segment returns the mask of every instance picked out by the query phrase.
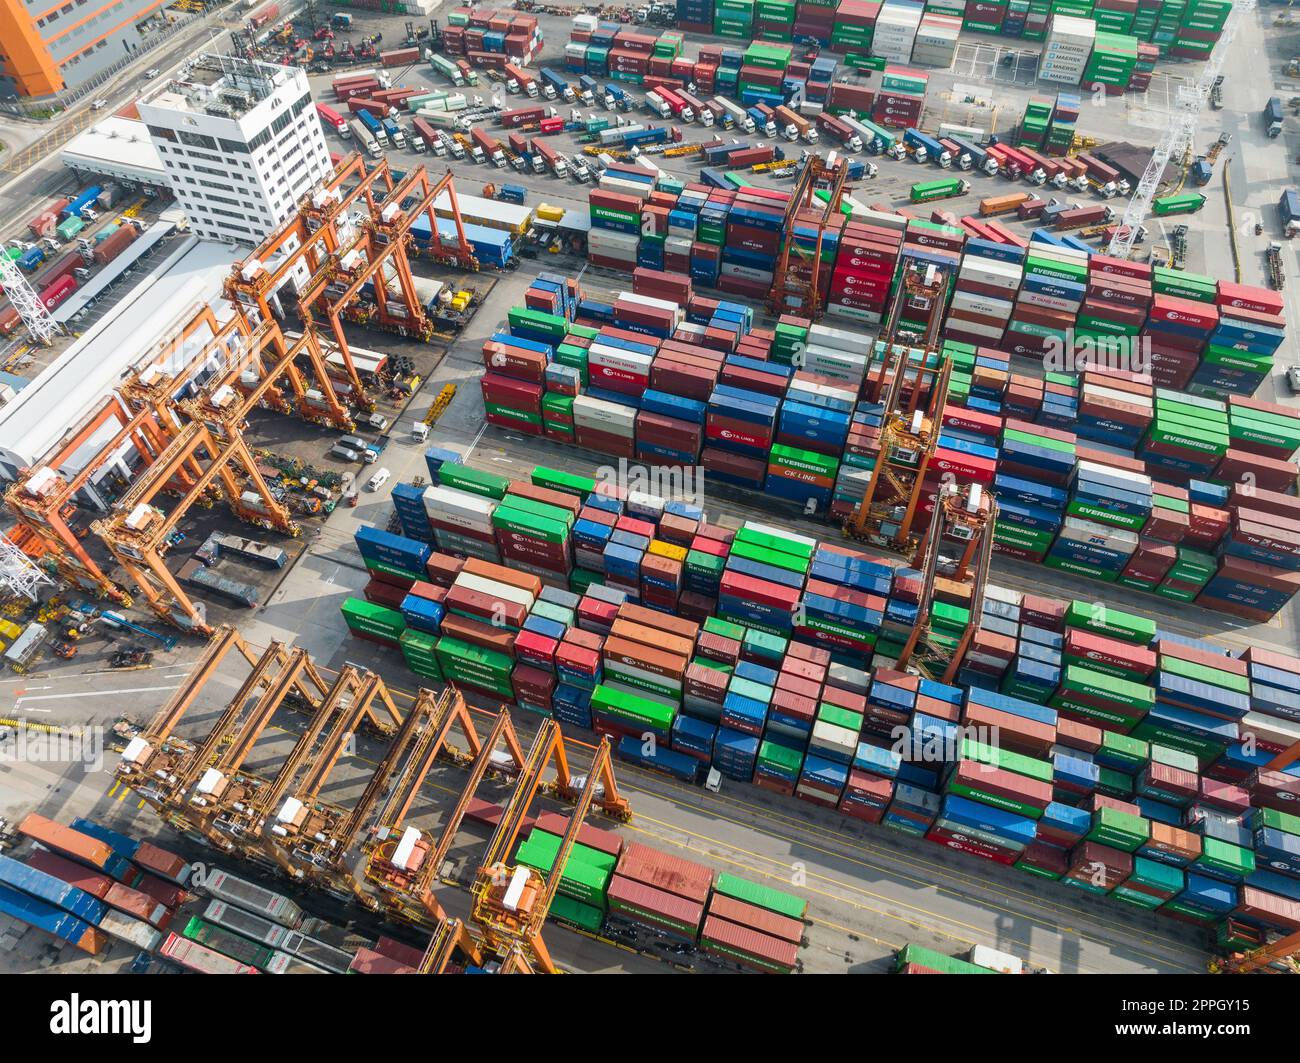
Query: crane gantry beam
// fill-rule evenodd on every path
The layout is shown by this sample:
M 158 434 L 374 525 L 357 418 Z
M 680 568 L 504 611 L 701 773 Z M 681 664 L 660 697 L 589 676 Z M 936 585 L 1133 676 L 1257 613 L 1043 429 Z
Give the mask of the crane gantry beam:
M 795 314 L 812 321 L 819 319 L 825 309 L 821 280 L 823 238 L 829 222 L 839 211 L 847 178 L 847 165 L 844 160 L 828 161 L 814 152 L 803 161 L 783 219 L 780 247 L 774 266 L 774 280 L 768 299 L 768 309 L 774 315 Z M 808 214 L 807 223 L 816 228 L 816 242 L 811 251 L 803 249 L 794 238 L 795 228 L 801 214 Z M 828 193 L 824 201 L 817 201 L 817 191 Z
M 879 374 L 865 386 L 868 400 L 881 404 L 881 423 L 878 452 L 862 498 L 844 525 L 845 534 L 877 545 L 911 551 L 918 540 L 915 530 L 926 484 L 926 475 L 934 456 L 947 397 L 952 365 L 939 351 L 939 332 L 942 325 L 947 276 L 939 266 L 904 260 L 885 331 L 876 341 L 866 372 Z M 900 327 L 905 313 L 910 312 L 926 315 L 918 363 L 911 365 L 911 348 L 898 340 L 912 337 Z M 914 374 L 909 395 L 905 393 L 909 373 Z
M 271 527 L 286 534 L 297 535 L 297 526 L 285 508 L 271 493 L 242 434 L 236 434 L 225 442 L 217 442 L 203 422 L 194 421 L 186 425 L 116 504 L 111 515 L 91 525 L 118 562 L 141 589 L 150 607 L 161 617 L 189 632 L 212 633 L 201 610 L 191 601 L 163 559 L 167 541 L 180 518 L 219 481 L 234 515 L 258 526 Z M 209 462 L 196 481 L 165 516 L 150 503 L 170 482 L 174 474 L 202 453 Z M 244 490 L 234 472 L 241 471 L 256 497 L 259 509 L 244 499 Z

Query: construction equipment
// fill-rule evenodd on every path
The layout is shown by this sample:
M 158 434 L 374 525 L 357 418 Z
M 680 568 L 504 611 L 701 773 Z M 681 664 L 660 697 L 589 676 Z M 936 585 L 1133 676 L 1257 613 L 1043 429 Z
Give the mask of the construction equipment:
M 1204 157 L 1205 161 L 1212 165 L 1216 162 L 1218 157 L 1230 144 L 1232 140 L 1232 134 L 1224 131 L 1218 138 L 1214 144 L 1209 148 Z
M 437 248 L 436 261 L 472 271 L 479 265 L 465 236 L 451 173 L 432 181 L 422 165 L 398 180 L 384 158 L 368 170 L 362 156 L 356 152 L 340 163 L 331 177 L 305 197 L 296 212 L 233 269 L 225 294 L 259 322 L 283 316 L 281 288 L 292 273 L 305 265 L 311 278 L 297 288 L 297 311 L 307 326 L 319 312 L 328 320 L 358 407 L 372 409 L 353 361 L 342 325 L 343 315 L 406 335 L 426 335 L 432 330 L 415 288 L 406 251 L 411 228 L 419 217 L 426 217 Z M 444 194 L 450 209 L 451 232 L 439 230 L 432 203 Z M 390 308 L 386 274 L 396 279 L 402 309 Z M 357 296 L 373 280 L 374 304 L 362 307 Z M 360 225 L 352 225 L 355 207 L 365 207 Z
M 1144 223 L 1170 160 L 1179 158 L 1191 143 L 1207 100 L 1215 110 L 1221 105 L 1222 70 L 1242 19 L 1252 14 L 1256 7 L 1256 0 L 1240 0 L 1232 6 L 1219 38 L 1197 81 L 1179 86 L 1167 127 L 1145 168 L 1129 201 L 1122 220 L 1129 232 L 1123 234 L 1117 231 L 1106 252 L 1113 257 L 1126 258 L 1131 253 L 1137 228 Z
M 917 544 L 916 524 L 928 471 L 937 445 L 950 380 L 951 362 L 940 355 L 938 345 L 948 278 L 943 268 L 904 257 L 900 267 L 903 271 L 889 311 L 887 327 L 874 344 L 867 372 L 866 398 L 877 406 L 881 419 L 878 453 L 861 501 L 844 524 L 844 533 L 853 538 L 905 552 L 913 552 Z M 922 324 L 921 333 L 903 327 L 905 314 L 910 324 Z M 913 342 L 919 349 L 917 360 L 911 358 Z
M 549 718 L 542 721 L 522 771 L 487 849 L 473 887 L 472 921 L 486 949 L 501 957 L 506 968 L 543 973 L 559 973 L 540 935 L 568 858 L 590 806 L 597 803 L 609 814 L 625 820 L 630 817 L 629 805 L 618 793 L 612 768 L 609 737 L 602 736 L 551 868 L 545 878 L 533 869 L 507 863 L 534 797 L 542 786 L 542 772 L 554 758 L 558 790 L 572 794 L 575 788 L 569 775 L 564 743 L 557 721 Z
M 109 658 L 109 668 L 124 670 L 133 670 L 147 668 L 152 665 L 153 656 L 151 652 L 142 647 L 132 645 L 116 652 Z
M 190 600 L 164 562 L 168 539 L 180 518 L 198 501 L 210 502 L 223 493 L 235 517 L 261 528 L 272 528 L 284 534 L 298 535 L 298 526 L 269 489 L 241 433 L 219 442 L 204 422 L 187 423 L 115 505 L 111 515 L 94 522 L 92 529 L 103 539 L 110 552 L 144 594 L 147 604 L 160 616 L 182 629 L 203 634 L 211 633 L 203 609 Z M 201 470 L 181 499 L 165 514 L 151 503 L 180 471 L 197 467 Z
M 767 303 L 769 312 L 776 316 L 793 313 L 816 322 L 825 311 L 821 280 L 823 266 L 822 241 L 831 220 L 838 216 L 845 189 L 848 170 L 846 159 L 838 158 L 830 165 L 819 153 L 808 156 L 791 195 L 783 222 L 783 233 L 795 233 L 795 219 L 801 214 L 812 211 L 820 215 L 815 244 L 808 246 L 795 239 L 784 239 L 775 264 L 773 284 Z
M 1171 252 L 1168 264 L 1175 269 L 1185 269 L 1187 246 L 1187 238 L 1189 230 L 1187 224 L 1179 224 L 1173 230 L 1171 236 Z

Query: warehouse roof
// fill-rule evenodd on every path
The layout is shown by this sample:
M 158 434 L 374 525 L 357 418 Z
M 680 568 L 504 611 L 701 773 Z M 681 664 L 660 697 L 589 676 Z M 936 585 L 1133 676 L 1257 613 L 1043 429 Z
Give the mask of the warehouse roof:
M 162 162 L 142 121 L 114 114 L 72 139 L 60 152 L 60 158 L 65 166 L 79 170 L 135 180 L 145 184 L 162 185 L 167 184 Z
M 213 304 L 219 320 L 227 320 L 234 310 L 219 297 L 236 252 L 232 245 L 189 238 L 177 242 L 174 249 L 130 289 L 111 310 L 43 371 L 9 403 L 0 409 L 0 460 L 17 468 L 34 464 L 109 393 L 121 377 L 202 304 Z

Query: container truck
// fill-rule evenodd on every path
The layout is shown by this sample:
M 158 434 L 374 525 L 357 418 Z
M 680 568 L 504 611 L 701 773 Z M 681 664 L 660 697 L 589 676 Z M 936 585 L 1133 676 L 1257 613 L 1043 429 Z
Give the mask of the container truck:
M 944 160 L 947 160 L 946 164 L 951 165 L 952 159 L 951 154 L 946 151 L 937 139 L 914 128 L 904 130 L 903 139 L 903 145 L 918 163 L 931 162 L 945 165 Z
M 391 118 L 386 118 L 381 122 L 386 136 L 391 143 L 397 148 L 401 148 L 405 146 L 406 140 L 405 136 L 401 128 L 396 121 Z
M 816 124 L 819 130 L 838 142 L 847 150 L 853 152 L 859 152 L 863 150 L 863 141 L 859 136 L 849 125 L 839 118 L 826 112 L 821 112 L 816 117 Z
M 584 74 L 579 77 L 578 98 L 586 105 L 591 106 L 596 102 L 596 98 L 603 95 L 596 81 L 592 76 Z
M 612 83 L 607 83 L 604 88 L 607 99 L 612 100 L 612 104 L 607 104 L 607 107 L 612 106 L 625 113 L 630 111 L 632 104 L 632 100 L 629 94 L 622 88 Z
M 476 126 L 471 129 L 470 134 L 472 142 L 482 150 L 484 159 L 499 168 L 505 167 L 506 163 L 504 151 L 498 140 L 481 127 Z
M 790 141 L 800 140 L 813 145 L 818 142 L 819 137 L 816 129 L 811 121 L 783 105 L 774 109 L 774 118 L 784 137 Z
M 668 106 L 671 114 L 684 123 L 689 123 L 694 121 L 696 113 L 675 90 L 660 86 L 655 91 Z
M 347 102 L 349 110 L 356 115 L 369 114 L 377 120 L 387 117 L 392 113 L 392 108 L 386 103 L 367 97 L 351 97 Z
M 65 275 L 38 295 L 38 300 L 44 305 L 47 310 L 52 311 L 65 301 L 78 287 L 78 282 L 75 275 Z
M 368 111 L 362 110 L 355 113 L 355 117 L 369 132 L 373 138 L 382 145 L 386 145 L 387 137 L 380 119 Z
M 1280 196 L 1278 207 L 1284 231 L 1288 237 L 1293 235 L 1300 226 L 1300 194 L 1294 189 L 1287 189 Z
M 324 104 L 316 103 L 316 109 L 319 117 L 323 123 L 345 139 L 350 136 L 346 121 L 338 112 Z
M 99 186 L 92 186 L 79 194 L 64 206 L 60 212 L 61 218 L 68 218 L 81 217 L 83 211 L 94 203 L 103 189 Z
M 720 106 L 728 116 L 733 120 L 734 126 L 748 133 L 753 133 L 756 128 L 753 118 L 747 113 L 746 109 L 735 103 L 720 96 L 714 96 L 712 102 Z
M 565 160 L 544 138 L 533 138 L 532 143 L 532 149 L 536 156 L 540 156 L 557 177 L 565 177 L 569 171 Z
M 980 171 L 991 176 L 996 174 L 998 169 L 997 160 L 992 158 L 986 150 L 976 145 L 968 139 L 956 136 L 947 137 L 957 148 L 960 154 L 957 160 L 962 169 L 972 169 Z M 963 163 L 967 158 L 969 162 Z
M 704 106 L 713 117 L 713 124 L 724 131 L 728 131 L 734 128 L 734 120 L 715 98 L 704 102 Z
M 507 63 L 503 68 L 507 93 L 515 94 L 523 94 L 531 98 L 537 98 L 539 94 L 537 83 L 531 74 L 511 63 Z
M 679 91 L 677 94 L 693 113 L 703 126 L 708 127 L 713 126 L 715 119 L 713 111 L 705 106 L 696 96 L 685 91 Z
M 755 105 L 747 108 L 746 112 L 753 122 L 757 132 L 772 137 L 777 136 L 777 128 L 771 108 L 764 105 Z
M 548 98 L 560 97 L 567 102 L 574 102 L 577 97 L 571 85 L 556 71 L 548 66 L 540 69 L 539 74 L 545 88 L 549 89 Z
M 45 251 L 38 246 L 33 245 L 23 252 L 17 260 L 18 267 L 25 272 L 34 272 L 46 259 Z
M 966 194 L 971 188 L 969 182 L 959 178 L 947 178 L 941 180 L 917 183 L 911 186 L 909 198 L 912 203 L 922 203 Z
M 354 118 L 348 123 L 357 144 L 364 149 L 367 154 L 375 158 L 379 157 L 383 154 L 382 149 L 373 133 L 359 120 Z
M 547 109 L 541 105 L 534 105 L 500 112 L 497 117 L 499 122 L 504 128 L 511 129 L 538 123 L 547 115 Z
M 464 76 L 460 69 L 454 61 L 432 51 L 429 57 L 431 68 L 436 72 L 447 78 L 455 86 L 464 86 L 465 82 Z
M 1264 125 L 1268 137 L 1274 138 L 1281 134 L 1283 126 L 1283 109 L 1280 99 L 1275 96 L 1269 98 L 1263 110 Z
M 671 115 L 671 111 L 667 102 L 657 91 L 653 90 L 646 94 L 644 101 L 645 109 L 651 113 L 661 118 L 668 119 Z

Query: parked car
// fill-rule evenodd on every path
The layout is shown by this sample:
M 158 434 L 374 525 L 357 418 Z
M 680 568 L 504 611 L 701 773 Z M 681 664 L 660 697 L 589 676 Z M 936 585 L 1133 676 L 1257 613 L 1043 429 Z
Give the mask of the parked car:
M 1300 394 L 1300 365 L 1292 365 L 1286 370 L 1287 383 L 1292 394 Z
M 376 493 L 387 482 L 391 474 L 387 468 L 380 468 L 369 478 L 366 485 L 368 490 Z

